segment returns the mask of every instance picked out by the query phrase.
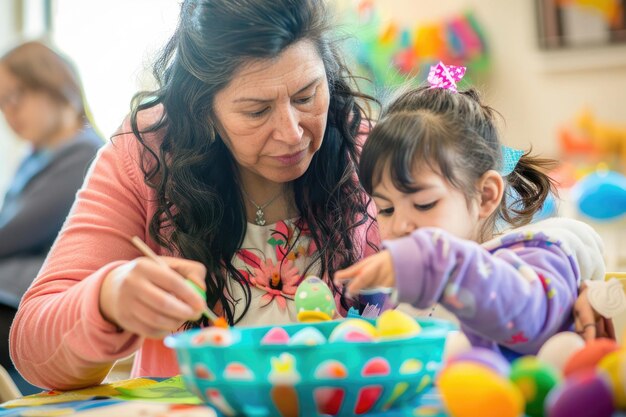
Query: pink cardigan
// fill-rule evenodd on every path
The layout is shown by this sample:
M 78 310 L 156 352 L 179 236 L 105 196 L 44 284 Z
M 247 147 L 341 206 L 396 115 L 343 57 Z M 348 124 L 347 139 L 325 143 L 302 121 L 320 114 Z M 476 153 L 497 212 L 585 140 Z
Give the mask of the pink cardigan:
M 149 222 L 156 210 L 154 190 L 145 185 L 139 163 L 140 146 L 131 132 L 116 137 L 101 149 L 91 168 L 69 216 L 37 278 L 23 297 L 10 334 L 11 357 L 20 373 L 29 381 L 37 386 L 65 390 L 98 384 L 103 381 L 115 361 L 136 353 L 132 376 L 170 377 L 179 373 L 174 353 L 163 345 L 162 340 L 146 339 L 129 332 L 117 332 L 115 326 L 103 318 L 98 308 L 100 287 L 108 273 L 123 263 L 142 255 L 129 241 L 129 236 L 138 235 L 158 254 L 171 256 L 149 239 Z M 372 228 L 369 240 L 378 245 L 377 231 Z M 129 124 L 125 123 L 121 131 L 130 132 Z M 365 256 L 372 251 L 363 243 Z M 365 229 L 363 227 L 359 240 L 363 242 Z

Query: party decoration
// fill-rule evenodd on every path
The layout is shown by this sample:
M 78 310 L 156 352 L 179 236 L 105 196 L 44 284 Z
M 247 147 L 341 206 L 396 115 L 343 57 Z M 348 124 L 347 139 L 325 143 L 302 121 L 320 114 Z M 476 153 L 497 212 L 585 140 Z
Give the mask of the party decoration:
M 345 48 L 353 54 L 359 74 L 373 81 L 374 86 L 373 93 L 404 83 L 409 78 L 418 83 L 424 80 L 430 66 L 440 61 L 456 66 L 468 66 L 473 74 L 485 73 L 489 66 L 489 57 L 487 44 L 482 28 L 471 11 L 449 15 L 438 21 L 428 21 L 420 22 L 414 27 L 402 26 L 392 18 L 383 18 L 373 0 L 360 0 L 346 18 L 345 27 L 353 36 Z M 366 92 L 368 86 L 364 85 Z

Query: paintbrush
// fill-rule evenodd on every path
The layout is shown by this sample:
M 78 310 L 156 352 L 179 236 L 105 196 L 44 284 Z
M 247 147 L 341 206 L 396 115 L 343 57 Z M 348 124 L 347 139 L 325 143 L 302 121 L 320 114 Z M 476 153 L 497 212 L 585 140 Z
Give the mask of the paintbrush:
M 157 263 L 164 268 L 171 270 L 171 267 L 137 236 L 133 236 L 131 239 L 132 244 L 144 255 Z M 227 324 L 224 318 L 219 317 L 207 307 L 203 311 L 203 315 L 217 326 L 224 327 L 224 324 Z M 204 290 L 191 280 L 185 279 L 185 282 L 195 290 L 206 301 L 206 293 Z

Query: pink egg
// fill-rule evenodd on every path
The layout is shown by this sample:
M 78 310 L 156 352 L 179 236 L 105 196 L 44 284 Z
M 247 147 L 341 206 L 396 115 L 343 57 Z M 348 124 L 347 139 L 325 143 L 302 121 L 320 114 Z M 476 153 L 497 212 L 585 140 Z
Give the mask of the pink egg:
M 551 391 L 546 400 L 546 406 L 547 414 L 551 417 L 611 417 L 614 411 L 613 396 L 608 382 L 605 378 L 590 371 L 584 371 L 574 375 L 562 384 Z
M 387 360 L 381 357 L 376 357 L 369 360 L 364 366 L 361 373 L 363 377 L 384 376 L 389 375 L 390 371 L 391 371 L 389 363 Z
M 249 381 L 254 380 L 254 373 L 245 365 L 239 362 L 230 362 L 226 367 L 224 371 L 223 375 L 225 379 L 232 380 Z
M 274 345 L 287 344 L 289 341 L 289 336 L 285 329 L 281 327 L 273 327 L 264 335 L 261 341 L 261 345 Z

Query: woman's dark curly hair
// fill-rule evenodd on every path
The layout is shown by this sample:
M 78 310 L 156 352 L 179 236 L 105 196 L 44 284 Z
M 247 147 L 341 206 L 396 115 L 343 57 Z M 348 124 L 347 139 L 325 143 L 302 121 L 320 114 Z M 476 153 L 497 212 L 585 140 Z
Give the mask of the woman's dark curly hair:
M 246 313 L 250 305 L 250 286 L 232 263 L 233 257 L 242 244 L 246 229 L 245 207 L 238 180 L 237 165 L 217 130 L 213 106 L 216 94 L 227 85 L 238 68 L 253 59 L 273 59 L 291 45 L 304 40 L 312 42 L 324 63 L 330 91 L 328 120 L 322 144 L 304 175 L 292 182 L 297 209 L 310 230 L 318 251 L 310 265 L 320 265 L 319 275 L 329 277 L 328 283 L 335 292 L 339 292 L 332 282 L 334 272 L 355 262 L 362 256 L 363 246 L 358 242 L 356 228 L 367 223 L 373 224 L 367 210 L 369 200 L 358 182 L 357 163 L 359 151 L 357 140 L 362 124 L 368 120 L 366 111 L 359 103 L 368 98 L 354 90 L 351 76 L 340 56 L 336 41 L 330 39 L 331 29 L 325 4 L 319 0 L 191 0 L 183 2 L 178 27 L 155 64 L 153 71 L 158 84 L 157 90 L 137 94 L 132 101 L 131 128 L 143 148 L 142 168 L 146 183 L 155 190 L 159 209 L 150 221 L 150 235 L 156 242 L 186 258 L 202 262 L 207 268 L 207 304 L 212 308 L 220 305 L 228 321 L 233 325 Z M 245 310 L 236 318 L 234 303 L 226 285 L 228 278 L 241 287 L 245 295 Z M 140 131 L 138 113 L 160 105 L 164 110 L 159 121 Z M 156 133 L 163 139 L 158 150 L 152 150 L 142 136 L 147 133 Z M 348 307 L 342 295 L 342 305 Z

